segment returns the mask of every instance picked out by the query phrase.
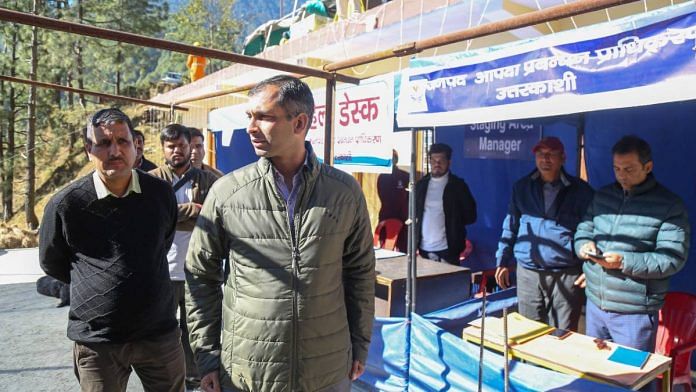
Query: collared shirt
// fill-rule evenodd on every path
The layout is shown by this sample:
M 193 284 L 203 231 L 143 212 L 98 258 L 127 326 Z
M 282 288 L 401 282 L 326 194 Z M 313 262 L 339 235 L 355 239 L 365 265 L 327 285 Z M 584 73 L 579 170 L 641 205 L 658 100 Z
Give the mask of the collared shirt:
M 123 196 L 118 196 L 108 190 L 106 186 L 95 169 L 92 175 L 93 181 L 98 199 L 102 199 L 108 196 L 119 198 L 128 196 L 131 192 L 138 193 L 142 193 L 137 172 L 133 168 L 131 171 L 131 180 L 127 189 Z
M 177 230 L 174 237 L 172 244 L 167 254 L 167 258 L 169 266 L 170 279 L 174 281 L 181 281 L 185 280 L 184 266 L 187 253 L 192 232 Z M 192 180 L 189 179 L 185 184 L 178 189 L 175 193 L 177 204 L 183 204 L 191 202 L 193 199 Z M 172 185 L 177 184 L 182 177 L 186 174 L 184 173 L 180 178 L 172 169 Z M 191 170 L 192 166 L 188 168 Z
M 565 175 L 562 170 L 560 173 L 560 178 L 556 181 L 550 183 L 546 182 L 543 183 L 543 196 L 545 211 L 547 214 L 550 211 L 562 187 L 566 187 L 571 185 L 570 181 Z M 532 176 L 532 179 L 536 180 L 541 177 L 541 173 L 537 170 Z
M 272 164 L 274 179 L 282 198 L 284 199 L 287 205 L 288 213 L 291 229 L 294 233 L 294 212 L 299 189 L 302 182 L 302 170 L 304 167 L 308 167 L 308 153 L 306 153 L 303 165 L 293 176 L 292 183 L 292 189 L 288 189 L 283 176 Z

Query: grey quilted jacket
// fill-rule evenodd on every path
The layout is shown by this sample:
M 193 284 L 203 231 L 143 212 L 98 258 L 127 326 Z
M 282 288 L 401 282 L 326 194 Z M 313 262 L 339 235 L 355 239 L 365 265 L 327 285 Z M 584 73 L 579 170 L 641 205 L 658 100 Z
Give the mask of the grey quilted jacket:
M 264 158 L 218 180 L 207 197 L 192 236 L 187 261 L 187 311 L 191 342 L 201 374 L 219 369 L 223 387 L 244 391 L 317 391 L 347 379 L 353 359 L 366 362 L 374 314 L 375 262 L 369 218 L 364 197 L 358 184 L 350 175 L 320 163 L 309 148 L 308 164 L 302 168 L 303 182 L 299 190 L 294 219 L 295 233 L 291 233 L 286 204 L 276 186 L 270 161 Z M 230 261 L 228 267 L 222 267 L 226 258 Z

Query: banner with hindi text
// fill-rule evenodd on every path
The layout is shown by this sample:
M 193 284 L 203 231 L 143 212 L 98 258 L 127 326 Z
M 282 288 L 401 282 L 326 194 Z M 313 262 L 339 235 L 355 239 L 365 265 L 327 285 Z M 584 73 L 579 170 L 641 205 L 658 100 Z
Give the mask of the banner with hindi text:
M 409 69 L 402 73 L 397 119 L 400 128 L 468 124 L 550 116 L 594 110 L 637 106 L 684 100 L 696 99 L 696 32 L 696 3 L 689 2 L 597 25 L 476 51 L 430 58 L 411 60 Z

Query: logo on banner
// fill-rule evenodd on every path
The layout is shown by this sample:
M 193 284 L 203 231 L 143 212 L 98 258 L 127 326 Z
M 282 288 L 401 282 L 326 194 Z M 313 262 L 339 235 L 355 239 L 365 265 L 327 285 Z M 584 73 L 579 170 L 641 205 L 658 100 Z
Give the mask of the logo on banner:
M 541 137 L 542 129 L 541 125 L 528 122 L 489 122 L 469 125 L 465 127 L 464 140 L 464 154 L 465 158 L 486 159 L 493 159 L 534 160 L 531 150 Z

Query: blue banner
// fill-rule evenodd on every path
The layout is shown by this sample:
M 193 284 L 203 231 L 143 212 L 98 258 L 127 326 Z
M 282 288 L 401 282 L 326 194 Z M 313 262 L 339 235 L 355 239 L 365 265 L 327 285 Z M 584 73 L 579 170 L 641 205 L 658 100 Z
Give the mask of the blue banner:
M 412 60 L 410 69 L 404 72 L 399 100 L 398 121 L 400 127 L 453 125 L 538 117 L 601 109 L 636 106 L 691 99 L 696 99 L 696 18 L 696 3 L 685 3 L 632 17 L 544 37 L 488 49 L 484 51 L 427 59 Z
M 541 137 L 542 129 L 541 124 L 521 121 L 514 122 L 498 122 L 471 124 L 465 127 L 464 138 L 464 157 L 477 159 L 505 159 L 526 160 L 530 161 L 534 160 L 531 150 Z

